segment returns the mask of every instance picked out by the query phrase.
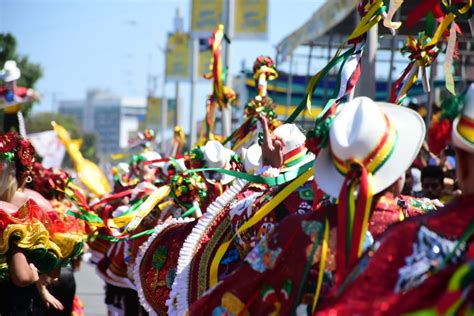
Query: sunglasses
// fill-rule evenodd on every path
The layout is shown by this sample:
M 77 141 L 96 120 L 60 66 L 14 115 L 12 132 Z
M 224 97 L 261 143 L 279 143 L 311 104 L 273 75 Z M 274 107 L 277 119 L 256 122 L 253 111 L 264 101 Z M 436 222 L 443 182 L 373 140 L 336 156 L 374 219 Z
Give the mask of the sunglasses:
M 222 177 L 222 173 L 221 173 L 217 171 L 205 171 L 204 174 L 205 178 L 207 178 L 209 180 L 213 180 L 217 182 L 221 181 Z

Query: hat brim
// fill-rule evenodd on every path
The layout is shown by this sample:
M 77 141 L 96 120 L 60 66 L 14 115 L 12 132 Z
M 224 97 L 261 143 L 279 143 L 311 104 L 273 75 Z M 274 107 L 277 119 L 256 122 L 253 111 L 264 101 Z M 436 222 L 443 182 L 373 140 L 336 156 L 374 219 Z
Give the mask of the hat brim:
M 376 102 L 393 123 L 398 133 L 398 140 L 397 145 L 391 155 L 384 164 L 373 176 L 373 194 L 381 192 L 395 182 L 410 166 L 417 155 L 423 143 L 426 130 L 425 125 L 420 115 L 413 110 L 388 103 L 380 102 Z M 319 188 L 331 196 L 337 198 L 341 190 L 345 178 L 337 171 L 332 160 L 330 147 L 329 146 L 320 151 L 314 165 L 314 174 L 316 182 Z
M 286 172 L 297 169 L 298 168 L 306 164 L 315 159 L 315 155 L 312 153 L 308 151 L 303 160 L 300 162 L 290 167 L 280 169 L 280 172 Z
M 219 182 L 224 185 L 228 184 L 229 183 L 235 179 L 235 177 L 233 176 L 222 173 L 222 174 L 221 178 Z M 233 151 L 229 149 L 224 147 L 223 154 L 226 157 L 223 159 L 227 160 L 227 164 L 230 164 L 230 160 L 234 152 Z M 220 166 L 211 162 L 207 161 L 207 167 L 210 168 L 220 168 Z M 207 179 L 208 178 L 206 175 L 205 171 L 204 174 Z M 227 169 L 229 168 L 224 168 Z
M 457 129 L 460 119 L 460 117 L 458 117 L 453 121 L 452 132 L 452 139 L 453 145 L 459 148 L 468 152 L 474 153 L 474 144 L 468 142 L 465 138 L 460 135 Z
M 16 69 L 10 72 L 6 73 L 3 77 L 3 79 L 5 82 L 9 82 L 18 80 L 21 76 L 20 70 Z

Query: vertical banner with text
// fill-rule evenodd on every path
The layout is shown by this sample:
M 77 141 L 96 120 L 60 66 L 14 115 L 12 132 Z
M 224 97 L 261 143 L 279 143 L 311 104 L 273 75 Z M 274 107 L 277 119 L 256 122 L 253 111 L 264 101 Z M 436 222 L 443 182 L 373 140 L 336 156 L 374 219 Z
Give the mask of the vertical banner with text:
M 234 39 L 267 39 L 268 33 L 267 34 L 268 24 L 268 0 L 237 0 L 235 3 L 235 16 Z
M 223 10 L 223 0 L 192 0 L 191 11 L 191 31 L 192 35 L 202 38 L 206 38 L 210 36 L 215 30 L 218 24 L 224 23 Z
M 173 81 L 189 81 L 191 74 L 191 54 L 189 36 L 187 33 L 172 33 L 174 34 L 169 34 L 167 43 L 166 54 L 166 79 Z
M 144 122 L 144 126 L 140 126 L 140 129 L 151 128 L 159 131 L 161 120 L 162 111 L 161 113 L 162 99 L 157 97 L 148 97 L 147 104 L 147 109 L 145 118 Z M 167 126 L 170 127 L 174 126 L 176 115 L 176 99 L 168 99 L 167 102 L 168 107 L 167 118 Z

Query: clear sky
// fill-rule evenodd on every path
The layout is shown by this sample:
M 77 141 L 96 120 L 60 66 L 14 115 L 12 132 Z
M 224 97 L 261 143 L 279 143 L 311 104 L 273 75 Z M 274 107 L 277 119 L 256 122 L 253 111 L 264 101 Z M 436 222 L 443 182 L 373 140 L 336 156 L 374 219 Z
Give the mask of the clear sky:
M 147 73 L 159 76 L 160 85 L 157 91 L 162 91 L 161 83 L 164 70 L 164 57 L 162 50 L 166 43 L 166 33 L 173 30 L 173 18 L 178 7 L 184 18 L 185 31 L 189 26 L 190 0 L 0 0 L 0 32 L 11 32 L 17 37 L 19 53 L 28 55 L 31 61 L 41 64 L 45 74 L 36 87 L 42 95 L 42 103 L 36 106 L 35 111 L 54 111 L 54 95 L 56 100 L 84 98 L 87 88 L 103 88 L 122 96 L 145 96 L 147 89 Z M 324 1 L 304 0 L 269 0 L 269 34 L 267 41 L 233 41 L 232 46 L 233 63 L 231 73 L 239 72 L 243 59 L 248 68 L 259 54 L 275 56 L 275 45 L 285 36 L 303 24 Z M 198 85 L 198 96 L 204 108 L 206 94 L 210 92 L 210 83 L 205 82 Z M 190 106 L 189 97 L 189 83 L 183 83 L 181 91 L 181 97 L 186 108 Z M 174 86 L 169 84 L 167 90 L 169 96 L 174 97 Z M 183 124 L 187 130 L 188 119 L 186 115 Z M 304 66 L 300 61 L 299 66 L 303 72 Z M 204 111 L 198 111 L 202 117 Z

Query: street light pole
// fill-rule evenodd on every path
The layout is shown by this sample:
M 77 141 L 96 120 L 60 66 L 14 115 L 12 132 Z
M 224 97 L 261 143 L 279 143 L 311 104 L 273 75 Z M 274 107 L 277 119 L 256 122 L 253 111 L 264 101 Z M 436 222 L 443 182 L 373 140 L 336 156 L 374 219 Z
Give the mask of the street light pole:
M 198 66 L 199 44 L 199 38 L 195 34 L 192 38 L 192 61 L 191 90 L 191 94 L 190 96 L 191 100 L 190 131 L 190 141 L 189 146 L 191 150 L 196 142 L 197 127 L 196 122 L 196 110 L 197 106 L 196 95 L 196 85 L 198 78 Z
M 232 39 L 234 35 L 234 20 L 235 0 L 227 0 L 225 7 L 225 16 L 226 18 L 225 23 L 225 31 L 229 39 L 233 40 Z M 232 108 L 229 103 L 226 108 L 222 110 L 222 119 L 221 117 L 222 125 L 222 135 L 227 138 L 231 134 L 232 128 Z M 225 63 L 227 70 L 226 85 L 230 88 L 232 88 L 231 61 L 231 52 L 230 43 L 227 43 L 225 47 Z

